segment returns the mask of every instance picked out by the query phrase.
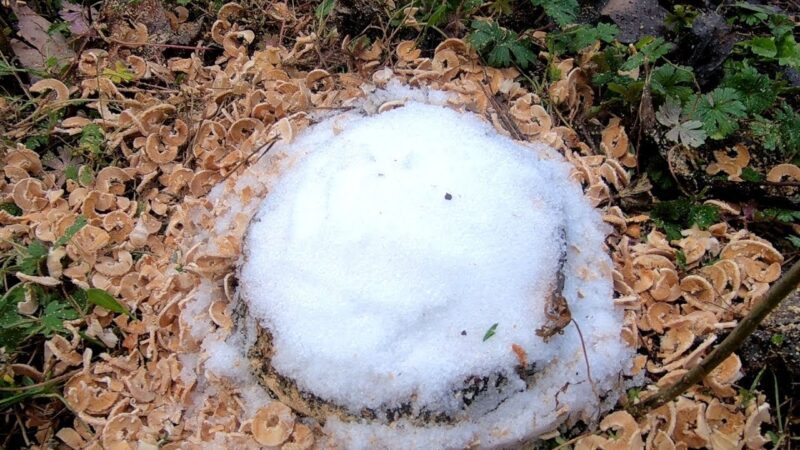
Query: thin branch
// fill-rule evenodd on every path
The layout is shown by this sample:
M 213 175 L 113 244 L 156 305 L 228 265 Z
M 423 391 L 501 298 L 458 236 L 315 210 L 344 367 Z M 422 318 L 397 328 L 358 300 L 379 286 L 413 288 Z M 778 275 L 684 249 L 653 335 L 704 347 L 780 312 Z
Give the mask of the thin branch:
M 55 383 L 57 383 L 73 376 L 82 371 L 84 369 L 76 369 L 56 377 L 35 384 L 13 387 L 0 387 L 0 392 L 12 392 L 23 391 L 46 386 Z
M 735 351 L 775 307 L 800 284 L 800 261 L 797 261 L 768 291 L 764 297 L 723 341 L 705 358 L 695 367 L 685 374 L 673 385 L 663 388 L 640 403 L 625 408 L 636 418 L 640 418 L 650 411 L 671 401 L 699 382 Z

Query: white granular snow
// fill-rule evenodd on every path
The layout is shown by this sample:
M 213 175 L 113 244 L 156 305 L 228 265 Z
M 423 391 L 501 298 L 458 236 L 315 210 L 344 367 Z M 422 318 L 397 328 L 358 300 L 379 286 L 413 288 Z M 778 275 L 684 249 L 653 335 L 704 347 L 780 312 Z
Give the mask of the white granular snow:
M 351 410 L 397 406 L 412 399 L 414 409 L 441 411 L 463 419 L 458 425 L 418 427 L 401 420 L 389 426 L 378 423 L 343 423 L 331 417 L 324 428 L 348 448 L 462 448 L 478 440 L 481 447 L 496 447 L 536 437 L 565 421 L 597 415 L 600 402 L 596 394 L 619 388 L 620 373 L 630 366 L 631 351 L 621 341 L 622 313 L 612 305 L 611 262 L 604 247 L 605 227 L 576 184 L 569 180 L 570 166 L 553 150 L 543 145 L 524 146 L 502 136 L 476 116 L 429 104 L 409 102 L 405 106 L 367 118 L 354 112 L 333 117 L 307 129 L 294 143 L 277 149 L 292 160 L 277 180 L 261 181 L 271 188 L 250 224 L 239 276 L 249 312 L 274 334 L 274 369 L 297 382 L 299 388 Z M 595 387 L 588 382 L 581 343 L 573 323 L 547 343 L 535 333 L 545 322 L 544 303 L 554 288 L 562 252 L 566 252 L 564 295 L 583 334 Z M 488 376 L 500 373 L 509 379 L 509 388 L 480 407 L 459 411 L 463 403 L 453 395 L 470 375 Z M 513 369 L 519 363 L 511 344 L 520 345 L 540 373 L 528 390 Z M 391 95 L 413 96 L 395 86 Z M 483 340 L 491 325 L 497 324 L 494 336 Z

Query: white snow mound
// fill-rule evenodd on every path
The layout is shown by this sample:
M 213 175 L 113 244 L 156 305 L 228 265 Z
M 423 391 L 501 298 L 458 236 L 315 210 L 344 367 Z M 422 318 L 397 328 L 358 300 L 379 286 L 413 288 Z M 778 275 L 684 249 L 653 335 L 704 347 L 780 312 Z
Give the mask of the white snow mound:
M 303 390 L 353 412 L 410 405 L 414 412 L 428 410 L 456 418 L 452 424 L 421 426 L 379 415 L 373 422 L 343 422 L 331 417 L 324 428 L 348 448 L 462 448 L 476 442 L 483 448 L 499 447 L 537 437 L 567 420 L 597 416 L 601 403 L 596 394 L 618 389 L 622 371 L 629 368 L 632 351 L 620 340 L 623 312 L 613 306 L 611 262 L 604 246 L 605 228 L 599 212 L 590 206 L 579 185 L 569 178 L 571 166 L 552 149 L 540 144 L 526 146 L 502 136 L 477 116 L 430 104 L 408 102 L 402 107 L 370 117 L 348 112 L 310 127 L 294 142 L 280 149 L 293 160 L 273 183 L 249 226 L 239 276 L 242 295 L 251 313 L 274 337 L 273 367 Z M 556 275 L 565 254 L 563 294 L 583 335 L 594 387 L 588 380 L 583 350 L 574 322 L 546 343 L 535 331 L 545 324 L 544 303 L 556 287 Z M 492 385 L 502 379 L 501 388 L 489 388 L 478 404 L 466 407 L 460 388 L 470 376 L 487 377 Z M 523 349 L 537 373 L 529 387 L 518 374 L 519 358 L 512 345 Z

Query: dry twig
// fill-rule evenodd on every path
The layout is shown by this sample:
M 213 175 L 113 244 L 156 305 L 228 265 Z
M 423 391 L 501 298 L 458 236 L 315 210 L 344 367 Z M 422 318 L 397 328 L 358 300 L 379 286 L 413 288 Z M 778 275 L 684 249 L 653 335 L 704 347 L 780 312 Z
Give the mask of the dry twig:
M 640 418 L 649 412 L 671 401 L 699 382 L 732 354 L 778 304 L 800 284 L 800 261 L 798 261 L 770 288 L 763 298 L 725 339 L 705 358 L 696 366 L 683 375 L 677 382 L 670 386 L 661 389 L 640 403 L 631 405 L 626 410 L 636 418 Z

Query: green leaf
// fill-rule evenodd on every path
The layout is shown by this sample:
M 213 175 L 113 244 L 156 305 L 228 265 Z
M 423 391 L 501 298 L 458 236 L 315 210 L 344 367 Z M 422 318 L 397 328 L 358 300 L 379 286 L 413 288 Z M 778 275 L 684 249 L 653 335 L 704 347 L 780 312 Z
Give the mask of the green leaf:
M 597 41 L 601 41 L 607 43 L 613 42 L 620 30 L 616 25 L 604 23 L 600 23 L 595 27 L 583 24 L 570 26 L 562 31 L 556 31 L 548 34 L 548 44 L 552 52 L 556 54 L 563 54 L 567 52 L 576 53 L 583 49 L 592 45 Z
M 114 68 L 107 68 L 109 67 L 103 69 L 103 76 L 108 77 L 112 82 L 116 84 L 133 81 L 136 77 L 135 73 L 131 72 L 125 64 L 121 61 L 117 61 L 113 67 Z
M 64 327 L 63 322 L 69 320 L 74 320 L 79 317 L 78 313 L 69 305 L 56 301 L 52 301 L 46 305 L 46 306 L 41 317 L 42 333 L 47 336 L 64 331 Z
M 25 293 L 26 287 L 21 282 L 10 289 L 3 297 L 3 301 L 0 305 L 0 347 L 4 347 L 7 352 L 12 352 L 34 332 L 35 322 L 29 318 L 19 314 L 17 308 L 17 304 L 25 300 Z
M 79 170 L 78 166 L 77 166 L 73 164 L 68 164 L 64 169 L 64 174 L 67 179 L 72 180 L 77 182 L 78 178 L 78 170 Z
M 104 141 L 104 134 L 102 129 L 99 125 L 91 123 L 83 127 L 79 141 L 79 148 L 94 155 L 100 155 Z
M 496 334 L 496 330 L 498 326 L 498 323 L 494 323 L 486 332 L 483 338 L 483 342 L 487 341 L 490 338 Z
M 767 58 L 774 58 L 778 53 L 774 37 L 768 37 L 760 36 L 749 40 L 740 42 L 740 45 L 751 50 L 755 54 Z
M 775 88 L 775 83 L 767 76 L 759 72 L 756 68 L 750 66 L 743 65 L 736 67 L 726 67 L 725 76 L 720 84 L 721 87 L 727 87 L 736 89 L 739 93 L 738 97 L 745 107 L 749 114 L 759 114 L 771 106 L 777 98 L 777 91 Z
M 695 120 L 701 121 L 708 136 L 716 140 L 723 139 L 738 129 L 738 119 L 746 117 L 746 108 L 740 100 L 738 91 L 732 88 L 718 88 L 709 93 L 690 99 L 686 113 Z M 696 105 L 692 111 L 691 107 L 692 104 Z
M 781 65 L 787 65 L 796 68 L 800 68 L 800 45 L 796 41 L 793 32 L 790 30 L 780 36 L 776 41 L 778 63 Z
M 663 38 L 659 37 L 655 38 L 651 36 L 646 36 L 639 41 L 636 45 L 638 52 L 630 57 L 620 68 L 624 71 L 629 71 L 637 68 L 646 63 L 651 64 L 655 62 L 670 52 L 674 48 L 673 44 L 666 42 Z
M 676 32 L 683 28 L 690 28 L 696 18 L 700 13 L 694 6 L 688 5 L 680 5 L 673 5 L 673 12 L 668 14 L 664 21 L 665 25 L 672 31 Z
M 88 302 L 104 308 L 115 313 L 123 313 L 131 317 L 133 317 L 130 311 L 125 306 L 104 290 L 96 288 L 91 288 L 86 290 L 86 297 Z
M 778 208 L 768 208 L 757 212 L 756 213 L 755 218 L 758 220 L 768 220 L 773 219 L 785 223 L 793 223 L 800 220 L 800 211 Z
M 739 9 L 738 13 L 735 17 L 736 20 L 747 25 L 751 26 L 759 24 L 767 20 L 775 12 L 767 6 L 765 6 L 743 2 L 738 2 L 734 6 Z
M 784 335 L 780 334 L 776 334 L 772 335 L 770 340 L 772 344 L 776 346 L 780 346 L 783 344 L 784 340 Z
M 789 235 L 787 238 L 792 244 L 794 246 L 797 248 L 800 248 L 800 236 L 794 235 Z
M 749 167 L 744 167 L 742 170 L 741 178 L 746 181 L 751 182 L 759 182 L 763 180 L 764 176 L 753 169 Z
M 21 208 L 20 208 L 14 203 L 10 202 L 8 203 L 4 203 L 0 204 L 0 211 L 3 211 L 11 215 L 16 217 L 21 216 L 23 212 Z
M 766 433 L 766 434 L 772 444 L 777 447 L 781 442 L 782 440 L 780 436 L 774 431 L 769 429 Z
M 495 37 L 489 24 L 484 21 L 476 21 L 478 20 L 472 22 L 472 32 L 467 35 L 467 42 L 475 49 L 480 52 L 484 51 L 494 41 Z
M 623 99 L 625 103 L 632 104 L 638 104 L 641 98 L 645 83 L 644 81 L 633 80 L 627 77 L 620 77 L 624 79 L 619 82 L 610 82 L 606 85 L 609 91 L 619 95 Z
M 655 204 L 651 212 L 651 217 L 657 226 L 664 229 L 669 240 L 676 240 L 682 238 L 681 231 L 687 229 L 695 225 L 702 229 L 706 229 L 711 225 L 719 221 L 719 209 L 713 205 L 709 205 L 696 203 L 688 199 L 677 199 L 679 200 L 664 201 Z
M 84 165 L 79 168 L 78 173 L 78 183 L 85 187 L 91 185 L 94 181 L 94 174 L 92 168 L 88 165 Z
M 334 0 L 322 0 L 315 10 L 315 15 L 318 20 L 321 20 L 327 17 L 332 11 L 335 5 L 336 1 Z
M 48 247 L 39 241 L 34 241 L 26 247 L 26 249 L 24 253 L 17 257 L 17 262 L 19 267 L 19 271 L 28 275 L 37 275 L 41 264 L 48 254 Z
M 691 68 L 680 66 L 674 66 L 669 64 L 656 67 L 651 74 L 651 90 L 663 98 L 671 97 L 675 97 L 683 101 L 687 100 L 693 92 L 691 85 L 693 81 L 693 72 Z
M 756 116 L 753 121 L 750 122 L 750 130 L 755 139 L 759 141 L 764 149 L 772 151 L 777 150 L 781 144 L 781 138 L 779 133 L 777 124 L 761 116 Z
M 69 24 L 63 21 L 58 21 L 53 23 L 48 27 L 47 34 L 51 36 L 57 33 L 61 33 L 65 36 L 69 37 L 70 33 L 69 28 Z
M 779 108 L 774 110 L 774 117 L 771 119 L 761 116 L 756 116 L 750 124 L 750 130 L 755 138 L 760 141 L 763 148 L 777 152 L 782 159 L 790 160 L 800 153 L 800 134 L 796 131 L 800 129 L 800 113 L 796 112 L 784 100 Z
M 543 8 L 545 14 L 549 17 L 558 25 L 562 27 L 575 22 L 578 13 L 579 7 L 577 0 L 530 0 L 533 6 Z
M 495 47 L 489 52 L 488 59 L 488 65 L 496 67 L 507 67 L 511 65 L 511 54 L 510 50 L 508 46 L 501 45 Z
M 691 223 L 696 225 L 702 229 L 706 229 L 719 221 L 719 210 L 716 206 L 703 204 L 701 205 L 697 205 L 692 208 L 689 219 Z
M 75 234 L 87 224 L 87 220 L 84 216 L 80 215 L 76 219 L 74 223 L 67 228 L 64 235 L 59 238 L 54 244 L 54 247 L 65 245 L 73 238 Z
M 497 67 L 506 67 L 516 64 L 523 68 L 527 67 L 529 63 L 535 60 L 536 56 L 528 47 L 527 41 L 519 39 L 517 34 L 500 26 L 492 20 L 474 20 L 471 25 L 472 31 L 467 37 L 467 42 L 480 53 L 487 55 L 487 61 L 489 65 Z

